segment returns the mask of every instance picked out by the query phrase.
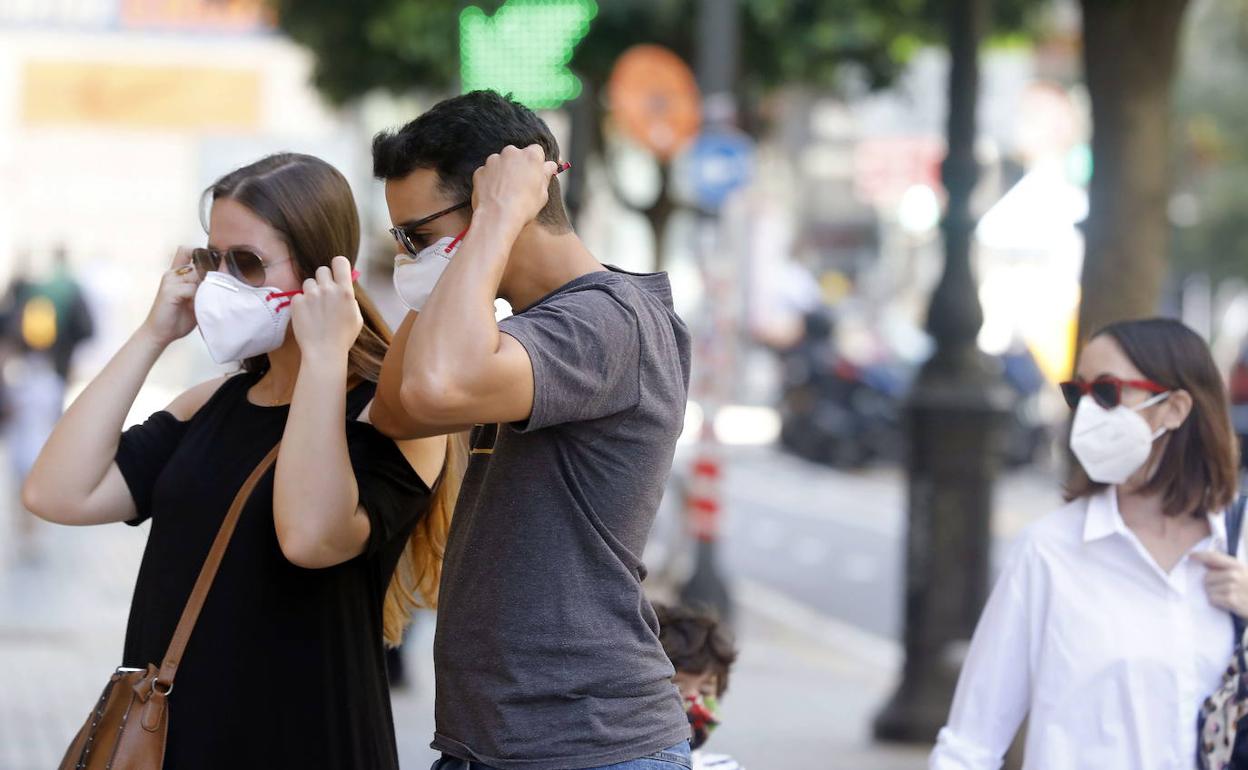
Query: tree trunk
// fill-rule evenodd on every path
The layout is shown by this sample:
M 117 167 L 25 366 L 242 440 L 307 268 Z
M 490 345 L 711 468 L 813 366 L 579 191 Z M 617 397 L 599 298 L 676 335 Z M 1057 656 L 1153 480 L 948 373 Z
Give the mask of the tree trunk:
M 1094 169 L 1089 192 L 1089 215 L 1085 226 L 1086 254 L 1083 272 L 1079 343 L 1108 323 L 1155 314 L 1166 270 L 1170 231 L 1167 208 L 1169 193 L 1168 165 L 1171 99 L 1181 22 L 1189 0 L 1082 0 L 1085 75 L 1091 102 L 1093 126 L 1092 147 Z

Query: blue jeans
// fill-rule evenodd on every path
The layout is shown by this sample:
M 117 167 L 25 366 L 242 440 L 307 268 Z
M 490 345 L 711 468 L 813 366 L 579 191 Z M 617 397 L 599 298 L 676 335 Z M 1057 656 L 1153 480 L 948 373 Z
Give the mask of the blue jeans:
M 692 766 L 690 746 L 688 742 L 683 742 L 665 750 L 640 758 L 597 768 L 592 770 L 689 770 Z M 431 770 L 494 770 L 488 766 L 481 763 L 464 760 L 444 754 L 441 758 L 434 763 Z

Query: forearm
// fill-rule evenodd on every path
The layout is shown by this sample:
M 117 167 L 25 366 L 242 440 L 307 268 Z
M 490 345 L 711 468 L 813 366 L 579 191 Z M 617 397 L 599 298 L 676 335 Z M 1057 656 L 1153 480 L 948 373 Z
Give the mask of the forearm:
M 367 527 L 361 532 L 358 509 L 358 491 L 351 465 L 344 426 L 347 363 L 345 355 L 332 361 L 305 357 L 300 368 L 277 462 L 274 491 L 274 524 L 282 549 L 292 561 L 309 566 L 325 566 L 345 560 L 359 553 L 367 536 Z
M 59 420 L 40 453 L 24 485 L 24 497 L 34 503 L 35 514 L 46 515 L 75 509 L 88 499 L 100 484 L 114 461 L 124 421 L 140 389 L 166 346 L 144 330 L 139 330 L 131 337 L 84 390 Z
M 418 428 L 415 420 L 403 408 L 401 390 L 404 375 L 405 357 L 413 323 L 417 317 L 415 312 L 409 312 L 397 329 L 384 359 L 373 403 L 369 411 L 369 421 L 383 434 L 396 440 L 401 440 L 416 437 Z
M 436 396 L 453 397 L 456 391 L 468 389 L 488 368 L 490 357 L 498 353 L 500 342 L 500 334 L 494 314 L 494 303 L 509 254 L 520 230 L 485 211 L 479 211 L 474 217 L 474 224 L 419 316 L 413 323 L 404 358 L 404 383 L 423 383 Z
M 931 761 L 932 770 L 997 770 L 1029 709 L 1032 689 L 1030 631 L 1032 627 L 1024 585 L 1026 577 L 1019 564 L 1012 564 L 995 587 L 979 620 L 960 672 L 946 726 L 940 733 Z

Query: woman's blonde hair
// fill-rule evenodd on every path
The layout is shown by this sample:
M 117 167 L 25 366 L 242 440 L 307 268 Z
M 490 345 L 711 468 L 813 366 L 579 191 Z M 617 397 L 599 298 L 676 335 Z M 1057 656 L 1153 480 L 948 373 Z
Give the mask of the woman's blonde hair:
M 427 512 L 420 519 L 404 548 L 388 587 L 383 606 L 383 635 L 387 645 L 396 646 L 400 643 L 413 611 L 418 608 L 436 609 L 447 536 L 469 457 L 468 433 L 447 435 L 446 456 L 441 474 L 433 489 L 433 499 Z

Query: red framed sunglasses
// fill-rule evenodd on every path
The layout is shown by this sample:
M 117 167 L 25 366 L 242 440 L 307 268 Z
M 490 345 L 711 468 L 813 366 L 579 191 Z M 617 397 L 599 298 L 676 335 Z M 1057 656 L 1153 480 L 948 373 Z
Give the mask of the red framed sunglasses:
M 1060 387 L 1065 401 L 1072 410 L 1076 409 L 1081 398 L 1089 393 L 1096 403 L 1106 409 L 1113 409 L 1121 404 L 1123 387 L 1140 389 L 1154 394 L 1167 393 L 1170 389 L 1149 380 L 1124 380 L 1114 377 L 1104 376 L 1090 382 L 1075 380 L 1061 382 Z

